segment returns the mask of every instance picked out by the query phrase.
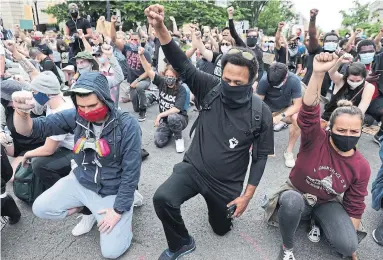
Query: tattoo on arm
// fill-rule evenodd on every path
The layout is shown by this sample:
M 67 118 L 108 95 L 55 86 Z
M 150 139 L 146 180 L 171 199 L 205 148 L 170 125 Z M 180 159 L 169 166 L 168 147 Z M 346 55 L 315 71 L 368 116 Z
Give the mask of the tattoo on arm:
M 31 62 L 26 59 L 27 58 L 22 58 L 19 62 L 19 63 L 21 66 L 28 74 L 32 72 L 36 71 L 36 69 Z

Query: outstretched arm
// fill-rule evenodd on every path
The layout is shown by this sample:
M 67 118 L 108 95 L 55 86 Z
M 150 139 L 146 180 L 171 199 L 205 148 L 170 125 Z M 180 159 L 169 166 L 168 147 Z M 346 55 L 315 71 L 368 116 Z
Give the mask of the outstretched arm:
M 142 65 L 145 71 L 145 72 L 149 78 L 153 81 L 155 76 L 155 73 L 152 68 L 151 65 L 146 59 L 144 55 L 145 49 L 141 47 L 140 47 L 138 51 L 141 62 Z
M 316 17 L 318 13 L 318 10 L 316 9 L 312 9 L 310 12 L 309 32 L 309 39 L 308 52 L 311 53 L 315 51 L 318 47 L 319 45 L 317 36 L 316 23 Z
M 238 34 L 235 28 L 234 21 L 233 22 L 234 11 L 234 7 L 230 7 L 227 9 L 229 21 L 229 27 L 230 33 L 233 39 L 234 39 L 237 46 L 246 47 L 247 47 L 246 43 L 243 42 L 243 41 Z

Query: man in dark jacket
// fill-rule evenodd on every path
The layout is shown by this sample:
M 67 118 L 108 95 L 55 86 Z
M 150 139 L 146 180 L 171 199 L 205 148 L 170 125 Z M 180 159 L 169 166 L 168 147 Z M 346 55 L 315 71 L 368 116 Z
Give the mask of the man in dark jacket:
M 267 160 L 267 156 L 274 153 L 272 117 L 269 108 L 257 97 L 253 95 L 252 86 L 257 76 L 258 66 L 255 56 L 251 50 L 242 48 L 233 48 L 222 56 L 222 79 L 196 69 L 172 38 L 163 22 L 164 18 L 164 8 L 158 4 L 147 8 L 145 13 L 150 23 L 154 28 L 161 43 L 161 47 L 167 59 L 196 97 L 197 103 L 202 105 L 193 140 L 182 162 L 174 166 L 173 173 L 157 190 L 153 198 L 154 206 L 157 214 L 163 225 L 169 248 L 160 255 L 159 260 L 176 260 L 181 256 L 191 252 L 195 249 L 194 239 L 189 235 L 182 218 L 180 208 L 183 203 L 199 193 L 205 198 L 208 208 L 209 222 L 214 232 L 222 236 L 231 230 L 232 222 L 232 217 L 240 217 L 245 211 L 249 202 L 253 196 L 263 174 Z M 252 162 L 250 168 L 249 179 L 244 193 L 241 195 L 250 158 L 249 151 L 252 146 Z M 253 127 L 253 117 L 257 120 L 257 132 Z M 205 100 L 213 95 L 215 99 Z M 256 107 L 257 117 L 253 113 Z
M 132 219 L 134 195 L 139 179 L 141 163 L 141 131 L 137 121 L 127 113 L 122 113 L 117 110 L 111 98 L 106 77 L 98 72 L 89 72 L 81 75 L 69 93 L 70 93 L 78 111 L 72 109 L 63 111 L 44 118 L 32 119 L 27 111 L 33 107 L 32 93 L 23 91 L 14 93 L 12 97 L 16 111 L 14 120 L 15 128 L 21 135 L 45 137 L 73 132 L 75 145 L 71 174 L 61 179 L 52 187 L 37 198 L 33 205 L 33 213 L 41 218 L 52 219 L 62 219 L 80 211 L 84 206 L 88 208 L 96 219 L 101 233 L 100 239 L 102 255 L 106 258 L 116 258 L 123 254 L 130 246 L 132 237 Z

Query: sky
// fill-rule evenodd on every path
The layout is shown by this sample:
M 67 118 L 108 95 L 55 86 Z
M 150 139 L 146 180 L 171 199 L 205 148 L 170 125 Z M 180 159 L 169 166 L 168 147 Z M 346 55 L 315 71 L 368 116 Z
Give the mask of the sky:
M 337 29 L 341 27 L 342 15 L 338 12 L 341 10 L 346 10 L 352 7 L 353 0 L 291 0 L 294 4 L 297 11 L 301 13 L 309 20 L 310 11 L 313 7 L 319 10 L 319 12 L 316 21 L 317 26 L 321 27 L 326 32 L 330 31 L 333 29 Z M 360 3 L 364 4 L 370 1 L 367 0 L 359 0 Z

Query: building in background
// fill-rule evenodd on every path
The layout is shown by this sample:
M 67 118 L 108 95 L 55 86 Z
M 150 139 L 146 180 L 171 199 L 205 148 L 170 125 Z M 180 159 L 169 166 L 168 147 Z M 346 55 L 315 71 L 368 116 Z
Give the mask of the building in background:
M 383 21 L 383 1 L 379 0 L 376 0 L 372 2 L 369 7 L 370 9 L 370 21 L 373 23 Z M 373 15 L 375 13 L 379 15 L 376 17 L 372 17 L 372 13 Z
M 40 25 L 54 24 L 58 21 L 54 17 L 41 11 L 49 6 L 65 2 L 65 0 L 0 0 L 0 16 L 3 18 L 4 28 L 13 29 L 16 24 L 21 24 L 25 21 L 32 21 L 33 24 L 37 24 L 37 18 L 35 4 L 36 2 L 39 21 Z
M 215 5 L 220 7 L 227 8 L 229 4 L 229 1 L 227 0 L 216 0 L 215 3 Z

